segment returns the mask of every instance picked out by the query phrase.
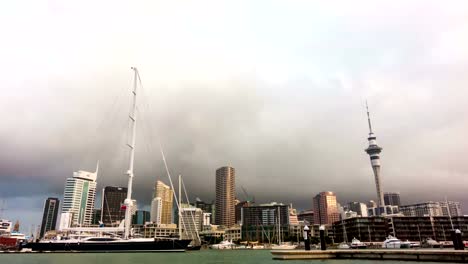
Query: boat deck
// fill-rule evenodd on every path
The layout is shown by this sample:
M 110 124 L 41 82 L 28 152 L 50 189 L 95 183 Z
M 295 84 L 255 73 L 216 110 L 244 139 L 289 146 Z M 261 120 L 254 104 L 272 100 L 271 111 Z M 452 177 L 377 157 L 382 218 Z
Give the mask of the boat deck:
M 327 250 L 323 251 L 319 250 L 313 250 L 309 251 L 301 250 L 272 250 L 273 259 L 280 260 L 295 260 L 318 259 L 361 259 L 384 260 L 424 261 L 441 262 L 451 262 L 468 263 L 468 250 L 449 250 L 445 249 L 441 250 L 421 249 L 371 249 L 353 250 L 345 249 L 343 250 Z

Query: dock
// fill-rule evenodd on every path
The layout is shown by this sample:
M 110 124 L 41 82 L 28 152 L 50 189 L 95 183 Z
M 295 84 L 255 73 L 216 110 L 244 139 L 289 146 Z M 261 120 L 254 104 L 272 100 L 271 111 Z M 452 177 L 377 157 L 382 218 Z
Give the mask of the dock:
M 275 250 L 271 251 L 274 260 L 295 260 L 328 259 L 357 259 L 380 260 L 391 260 L 414 261 L 450 262 L 464 263 L 468 263 L 468 251 L 464 250 L 453 250 L 413 249 L 371 249 L 347 250 L 327 250 L 323 251 L 319 250 L 313 250 L 309 251 L 301 250 Z

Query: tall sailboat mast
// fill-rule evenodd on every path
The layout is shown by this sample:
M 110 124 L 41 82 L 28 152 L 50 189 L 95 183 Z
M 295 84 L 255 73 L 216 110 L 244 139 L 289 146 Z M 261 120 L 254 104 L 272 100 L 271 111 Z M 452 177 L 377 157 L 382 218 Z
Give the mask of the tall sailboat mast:
M 131 68 L 134 72 L 133 94 L 132 107 L 130 115 L 129 113 L 129 118 L 132 124 L 131 140 L 129 144 L 127 144 L 130 149 L 130 153 L 129 168 L 127 172 L 128 178 L 128 182 L 127 197 L 124 202 L 126 207 L 125 216 L 125 229 L 124 238 L 129 239 L 131 227 L 131 211 L 133 206 L 132 197 L 132 187 L 134 174 L 133 169 L 134 171 L 135 144 L 136 140 L 136 102 L 137 80 L 139 77 L 138 71 L 136 67 Z

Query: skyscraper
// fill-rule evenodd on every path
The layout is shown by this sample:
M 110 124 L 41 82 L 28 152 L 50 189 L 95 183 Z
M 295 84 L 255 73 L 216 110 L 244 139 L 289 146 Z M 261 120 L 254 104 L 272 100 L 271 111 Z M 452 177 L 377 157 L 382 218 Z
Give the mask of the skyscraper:
M 127 188 L 123 187 L 118 187 L 106 186 L 103 190 L 102 194 L 101 221 L 107 226 L 118 226 L 123 219 L 124 221 L 125 215 L 125 210 L 122 209 L 122 206 L 127 196 Z
M 327 225 L 331 225 L 335 222 L 340 220 L 340 215 L 338 211 L 336 196 L 333 192 L 322 192 L 318 194 L 313 198 L 314 223 L 314 224 Z
M 160 197 L 161 199 L 161 224 L 168 224 L 172 223 L 173 201 L 173 197 L 174 193 L 172 189 L 161 181 L 157 181 L 156 183 L 155 190 L 156 188 L 155 197 Z
M 40 232 L 40 238 L 42 238 L 46 232 L 56 229 L 56 225 L 60 202 L 58 198 L 50 198 L 49 196 L 45 202 L 41 227 Z
M 384 199 L 385 205 L 401 206 L 400 195 L 400 193 L 396 192 L 385 192 L 384 195 Z
M 229 166 L 225 166 L 220 168 L 216 170 L 216 187 L 215 218 L 215 223 L 218 225 L 222 225 L 228 227 L 232 227 L 235 223 L 235 169 Z
M 68 221 L 66 225 L 61 225 L 61 227 L 80 226 L 90 226 L 92 221 L 92 216 L 94 207 L 96 187 L 96 180 L 98 171 L 98 167 L 95 172 L 79 171 L 73 173 L 73 178 L 68 178 L 66 181 L 62 210 L 62 214 L 61 221 Z M 66 219 L 65 215 L 71 218 Z M 69 213 L 69 215 L 65 214 Z
M 162 201 L 161 197 L 155 197 L 152 201 L 151 205 L 150 220 L 152 222 L 156 224 L 161 224 L 162 214 Z
M 372 130 L 371 122 L 370 117 L 369 111 L 366 102 L 367 115 L 368 117 L 369 135 L 368 139 L 369 143 L 369 147 L 365 151 L 370 157 L 372 168 L 374 173 L 378 202 L 378 206 L 382 208 L 385 207 L 384 198 L 381 179 L 380 170 L 380 155 L 382 148 L 377 145 L 376 137 Z

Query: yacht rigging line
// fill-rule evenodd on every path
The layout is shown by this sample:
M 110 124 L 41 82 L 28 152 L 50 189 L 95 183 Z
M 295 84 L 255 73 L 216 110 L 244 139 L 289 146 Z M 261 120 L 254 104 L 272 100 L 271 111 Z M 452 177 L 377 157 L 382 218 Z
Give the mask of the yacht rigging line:
M 195 218 L 194 217 L 193 212 L 194 211 L 190 210 L 190 214 L 194 225 L 196 234 L 197 236 L 198 241 L 201 243 L 201 242 L 198 230 L 196 226 L 197 226 L 195 222 Z M 185 187 L 184 181 L 182 179 L 182 184 L 186 198 L 188 204 L 190 204 L 189 197 L 188 199 L 188 194 Z

